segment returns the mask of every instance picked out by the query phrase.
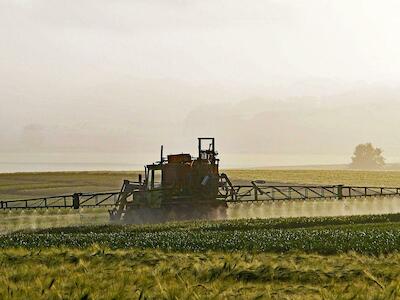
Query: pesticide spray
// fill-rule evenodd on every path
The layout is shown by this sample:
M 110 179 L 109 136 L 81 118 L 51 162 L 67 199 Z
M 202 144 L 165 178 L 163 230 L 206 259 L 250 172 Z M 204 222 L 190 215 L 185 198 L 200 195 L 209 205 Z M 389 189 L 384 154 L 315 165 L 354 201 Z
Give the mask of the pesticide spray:
M 237 203 L 228 205 L 227 219 L 254 218 L 268 218 L 291 217 L 320 217 L 339 216 L 362 215 L 372 215 L 400 213 L 400 197 L 395 196 L 389 197 L 350 198 L 341 200 L 333 199 L 309 200 L 287 200 L 263 202 L 261 204 Z

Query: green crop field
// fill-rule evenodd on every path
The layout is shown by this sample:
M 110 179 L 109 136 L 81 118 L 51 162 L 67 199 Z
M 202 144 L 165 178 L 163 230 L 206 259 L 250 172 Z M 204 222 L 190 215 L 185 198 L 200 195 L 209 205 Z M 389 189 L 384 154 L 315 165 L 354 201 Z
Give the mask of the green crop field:
M 39 299 L 43 298 L 62 299 L 236 299 L 396 299 L 400 296 L 399 280 L 400 215 L 349 217 L 222 221 L 218 222 L 190 222 L 143 226 L 127 225 L 114 225 L 71 227 L 18 232 L 0 236 L 0 264 L 2 268 L 0 275 L 0 299 Z
M 376 255 L 390 253 L 396 251 L 400 244 L 400 214 L 391 215 L 307 218 L 249 219 L 222 221 L 198 221 L 171 223 L 156 225 L 105 225 L 77 226 L 45 229 L 30 231 L 23 231 L 0 236 L 0 248 L 19 247 L 37 248 L 48 247 L 63 247 L 72 246 L 78 248 L 85 248 L 95 244 L 112 249 L 143 248 L 141 249 L 154 248 L 170 251 L 190 251 L 201 252 L 210 250 L 217 251 L 276 252 L 284 252 L 295 250 L 324 254 L 336 254 L 342 252 L 354 251 L 364 254 Z
M 301 218 L 249 219 L 207 222 L 202 221 L 140 226 L 136 225 L 108 225 L 106 210 L 82 210 L 19 212 L 0 212 L 0 292 L 0 299 L 249 299 L 398 299 L 400 295 L 400 214 Z M 117 190 L 124 178 L 136 178 L 137 172 L 60 172 L 56 173 L 40 173 L 0 174 L 0 199 L 20 198 L 83 191 Z M 275 182 L 400 186 L 400 171 L 377 172 L 297 170 L 228 170 L 228 175 L 236 182 L 260 179 Z

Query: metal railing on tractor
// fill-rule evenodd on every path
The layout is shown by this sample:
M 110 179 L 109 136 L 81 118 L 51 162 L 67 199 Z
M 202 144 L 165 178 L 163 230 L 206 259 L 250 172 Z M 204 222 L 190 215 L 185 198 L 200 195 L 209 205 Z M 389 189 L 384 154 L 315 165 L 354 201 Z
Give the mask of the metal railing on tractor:
M 400 195 L 400 188 L 386 187 L 367 187 L 336 185 L 327 186 L 317 185 L 262 185 L 252 182 L 252 185 L 238 185 L 229 187 L 220 192 L 219 197 L 229 203 L 240 202 L 260 202 L 286 200 L 302 200 L 325 199 L 336 199 L 340 200 L 346 198 L 369 197 L 375 197 L 396 196 Z
M 77 193 L 65 195 L 45 197 L 25 199 L 16 200 L 0 201 L 0 209 L 6 210 L 21 209 L 49 209 L 53 208 L 57 209 L 64 208 L 72 208 L 76 209 L 83 208 L 88 207 L 86 208 L 103 207 L 113 207 L 115 204 L 120 193 L 119 191 L 117 192 L 86 193 Z
M 388 187 L 370 187 L 335 185 L 269 185 L 252 182 L 251 185 L 228 185 L 221 187 L 217 199 L 230 203 L 259 202 L 293 200 L 341 199 L 363 197 L 379 197 L 400 196 L 400 188 Z M 111 192 L 89 193 L 77 193 L 65 195 L 35 198 L 27 199 L 0 201 L 0 209 L 5 210 L 40 209 L 51 209 L 72 208 L 76 209 L 83 208 L 89 208 L 114 207 L 118 202 L 119 197 L 122 195 L 123 191 L 115 191 Z

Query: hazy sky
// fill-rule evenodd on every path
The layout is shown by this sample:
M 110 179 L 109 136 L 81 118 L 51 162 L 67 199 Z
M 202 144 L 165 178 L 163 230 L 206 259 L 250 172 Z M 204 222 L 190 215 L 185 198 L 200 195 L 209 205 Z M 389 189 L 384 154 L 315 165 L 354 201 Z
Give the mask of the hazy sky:
M 107 160 L 109 153 L 157 153 L 159 144 L 166 144 L 172 152 L 193 150 L 196 136 L 200 135 L 217 136 L 220 152 L 229 155 L 237 153 L 271 155 L 291 154 L 302 155 L 341 155 L 348 158 L 357 143 L 371 141 L 382 147 L 389 157 L 400 157 L 400 140 L 395 136 L 400 124 L 397 112 L 400 108 L 400 34 L 399 1 L 326 1 L 322 0 L 202 1 L 165 0 L 121 1 L 0 0 L 0 154 L 0 162 L 23 160 L 24 154 L 86 153 L 95 155 L 100 160 Z M 261 165 L 270 165 L 271 161 L 260 161 Z M 313 163 L 311 158 L 303 163 Z

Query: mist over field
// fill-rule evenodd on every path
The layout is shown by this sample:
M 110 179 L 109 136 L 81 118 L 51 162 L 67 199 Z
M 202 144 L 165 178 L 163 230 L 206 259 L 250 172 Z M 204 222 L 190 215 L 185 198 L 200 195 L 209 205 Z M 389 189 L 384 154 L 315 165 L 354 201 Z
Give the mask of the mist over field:
M 400 124 L 397 114 L 400 108 L 400 62 L 397 57 L 400 49 L 400 39 L 392 30 L 400 25 L 396 12 L 400 8 L 397 1 L 351 1 L 295 1 L 252 1 L 245 5 L 239 1 L 84 1 L 78 4 L 68 1 L 1 1 L 0 6 L 0 123 L 0 162 L 18 170 L 14 163 L 35 164 L 57 163 L 69 168 L 73 163 L 84 169 L 83 163 L 104 163 L 98 169 L 117 169 L 138 168 L 145 163 L 158 159 L 159 145 L 164 144 L 167 152 L 195 152 L 197 136 L 215 136 L 224 167 L 349 163 L 355 145 L 369 141 L 382 148 L 388 162 L 400 162 L 400 142 L 395 133 Z
M 0 0 L 0 299 L 400 299 L 399 265 L 400 255 L 400 141 L 396 134 L 400 124 L 400 0 L 93 0 Z M 190 153 L 194 156 L 178 155 L 165 161 L 166 154 Z M 206 139 L 214 136 L 211 147 L 207 150 Z M 160 144 L 164 152 L 160 162 Z

